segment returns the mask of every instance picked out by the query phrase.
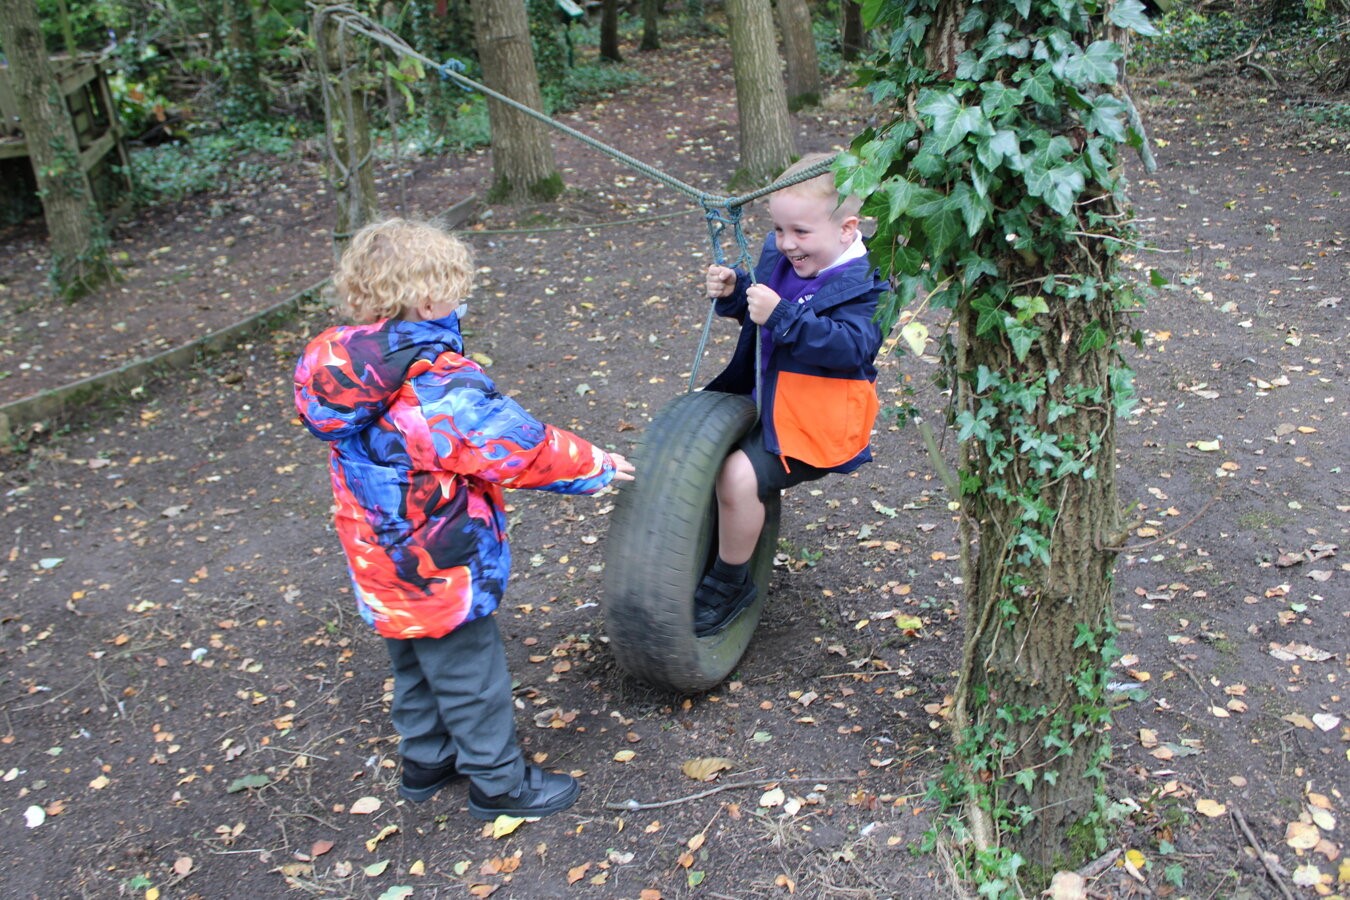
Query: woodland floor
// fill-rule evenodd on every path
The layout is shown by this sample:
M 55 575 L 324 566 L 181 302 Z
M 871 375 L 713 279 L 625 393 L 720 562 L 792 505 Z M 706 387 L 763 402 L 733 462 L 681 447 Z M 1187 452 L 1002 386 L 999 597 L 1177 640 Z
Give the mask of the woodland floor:
M 784 497 L 782 557 L 762 624 L 733 677 L 708 694 L 675 697 L 637 684 L 614 664 L 599 604 L 609 497 L 513 493 L 516 574 L 499 615 L 518 685 L 520 739 L 539 762 L 579 774 L 586 790 L 574 809 L 495 839 L 466 815 L 463 785 L 419 807 L 398 800 L 383 648 L 354 615 L 332 527 L 323 449 L 299 428 L 290 403 L 290 369 L 303 342 L 332 319 L 315 303 L 278 329 L 28 438 L 0 460 L 7 546 L 0 567 L 0 842 L 9 849 L 0 889 L 5 897 L 403 897 L 569 897 L 918 897 L 958 895 L 943 855 L 913 852 L 934 820 L 924 792 L 945 763 L 940 706 L 952 690 L 962 627 L 957 528 L 915 430 L 880 426 L 874 465 Z M 1110 792 L 1129 807 L 1094 897 L 1269 898 L 1347 892 L 1350 816 L 1350 570 L 1343 547 L 1349 528 L 1350 153 L 1344 138 L 1301 127 L 1281 91 L 1232 80 L 1139 91 L 1160 168 L 1134 174 L 1132 195 L 1150 250 L 1132 261 L 1169 277 L 1138 319 L 1144 348 L 1131 354 L 1142 402 L 1119 429 L 1119 493 L 1144 519 L 1119 561 L 1116 609 L 1123 631 Z M 540 417 L 629 453 L 652 415 L 684 389 L 706 306 L 698 291 L 710 251 L 701 214 L 682 196 L 561 136 L 554 144 L 569 190 L 559 203 L 533 208 L 483 207 L 471 237 L 482 271 L 468 318 L 470 350 L 491 357 L 494 378 Z M 275 181 L 144 213 L 115 232 L 125 279 L 71 306 L 43 298 L 41 223 L 0 232 L 0 391 L 10 400 L 179 344 L 271 305 L 328 275 L 332 205 L 313 159 L 279 163 Z M 687 40 L 629 59 L 649 80 L 564 119 L 694 184 L 721 192 L 737 161 L 730 66 L 709 45 Z M 482 153 L 423 162 L 409 178 L 385 180 L 387 207 L 429 216 L 487 188 L 491 160 Z M 855 93 L 842 90 L 796 121 L 800 152 L 844 146 L 870 113 Z M 930 359 L 885 357 L 879 387 L 886 398 L 912 383 L 924 409 L 941 409 Z M 708 756 L 734 761 L 715 786 L 691 782 L 681 765 Z M 735 329 L 719 323 L 700 377 L 712 376 L 729 350 Z M 894 615 L 920 616 L 922 630 L 899 631 Z

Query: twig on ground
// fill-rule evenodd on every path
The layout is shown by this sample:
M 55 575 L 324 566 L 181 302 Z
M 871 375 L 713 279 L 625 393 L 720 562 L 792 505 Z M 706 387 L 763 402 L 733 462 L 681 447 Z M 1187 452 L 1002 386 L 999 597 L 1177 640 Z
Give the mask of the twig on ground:
M 836 673 L 818 676 L 820 679 L 830 679 L 846 677 L 861 678 L 865 678 L 877 675 L 889 675 L 893 674 L 904 675 L 912 675 L 914 670 L 908 669 L 885 669 L 881 670 L 876 670 Z
M 1121 848 L 1116 848 L 1077 869 L 1077 874 L 1086 879 L 1094 878 L 1113 865 L 1122 852 Z
M 721 784 L 699 793 L 669 800 L 641 803 L 632 799 L 622 802 L 609 802 L 603 805 L 607 809 L 631 812 L 648 809 L 663 808 L 697 800 L 723 791 L 782 782 L 791 783 L 800 782 L 827 783 L 853 781 L 857 780 L 862 776 L 847 776 L 843 777 L 806 777 L 764 778 Z
M 1294 900 L 1293 895 L 1283 883 L 1274 868 L 1266 857 L 1265 852 L 1251 830 L 1244 817 L 1238 809 L 1234 808 L 1230 810 L 1230 816 L 1240 829 L 1251 847 L 1256 853 L 1258 858 L 1271 881 L 1276 885 L 1285 900 Z

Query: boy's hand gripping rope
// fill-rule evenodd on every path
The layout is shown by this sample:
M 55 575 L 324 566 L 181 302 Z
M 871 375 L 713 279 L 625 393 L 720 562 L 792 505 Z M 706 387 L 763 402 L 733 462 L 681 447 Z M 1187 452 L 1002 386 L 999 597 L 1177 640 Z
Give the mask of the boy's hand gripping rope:
M 738 204 L 719 206 L 705 198 L 703 203 L 715 265 L 726 266 L 726 259 L 721 239 L 727 225 L 731 225 L 737 248 L 737 258 L 732 267 L 742 269 L 747 272 L 751 283 L 755 284 L 755 273 L 752 258 L 742 224 L 743 206 Z M 715 313 L 715 298 L 709 298 L 708 312 L 700 335 L 687 390 L 693 393 L 697 382 L 698 369 L 703 358 Z M 757 416 L 761 413 L 762 349 L 763 341 L 756 334 L 755 349 L 755 399 Z

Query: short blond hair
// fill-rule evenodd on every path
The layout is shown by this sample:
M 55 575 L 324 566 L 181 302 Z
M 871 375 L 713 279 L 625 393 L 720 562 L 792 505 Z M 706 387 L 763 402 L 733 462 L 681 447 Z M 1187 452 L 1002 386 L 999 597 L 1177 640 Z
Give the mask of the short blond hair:
M 364 226 L 355 234 L 339 260 L 333 280 L 342 313 L 362 323 L 395 317 L 428 301 L 453 301 L 456 307 L 471 291 L 474 271 L 471 248 L 433 223 L 390 218 Z
M 791 192 L 802 196 L 820 199 L 829 202 L 832 208 L 831 219 L 837 223 L 851 216 L 858 216 L 861 208 L 861 198 L 854 196 L 841 196 L 836 186 L 834 172 L 827 170 L 819 175 L 779 189 L 783 192 Z M 818 152 L 805 155 L 781 173 L 778 180 L 798 174 L 820 163 L 833 159 L 837 154 Z

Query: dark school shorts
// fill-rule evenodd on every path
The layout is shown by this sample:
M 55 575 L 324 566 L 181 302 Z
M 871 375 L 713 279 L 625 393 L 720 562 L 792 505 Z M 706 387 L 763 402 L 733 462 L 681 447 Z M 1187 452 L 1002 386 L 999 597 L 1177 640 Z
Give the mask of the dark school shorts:
M 830 470 L 816 467 L 797 459 L 789 457 L 787 470 L 780 456 L 769 453 L 765 447 L 761 424 L 756 424 L 738 443 L 737 448 L 745 452 L 755 472 L 758 484 L 757 495 L 761 501 L 766 501 L 784 490 L 802 483 L 820 479 L 829 474 Z

